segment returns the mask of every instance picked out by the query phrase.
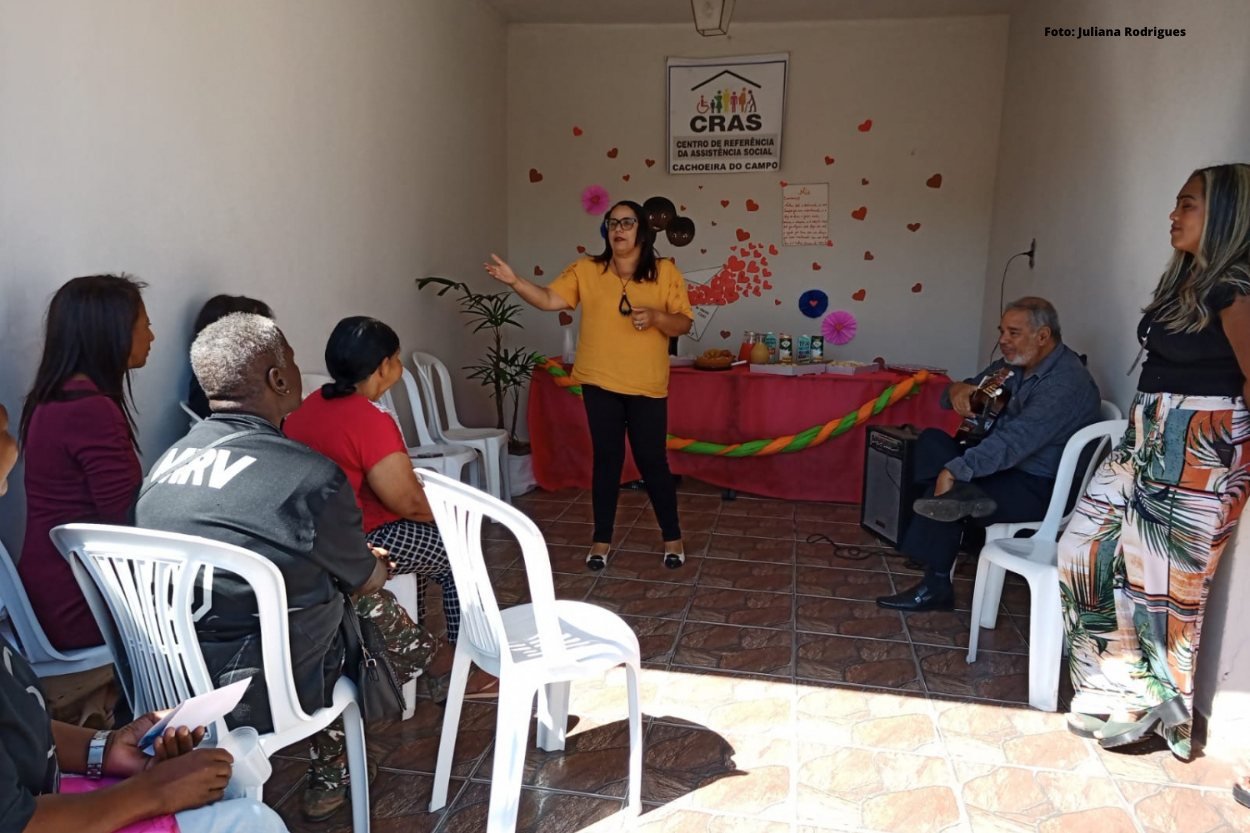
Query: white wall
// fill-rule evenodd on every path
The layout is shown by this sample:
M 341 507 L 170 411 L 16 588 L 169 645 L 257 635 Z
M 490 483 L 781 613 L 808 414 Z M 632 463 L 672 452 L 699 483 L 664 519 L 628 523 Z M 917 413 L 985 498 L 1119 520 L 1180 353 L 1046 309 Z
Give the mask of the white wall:
M 997 293 L 1003 259 L 1038 238 L 1036 270 L 1013 265 L 1006 295 L 1034 293 L 1049 297 L 1059 309 L 1066 342 L 1089 354 L 1091 368 L 1106 397 L 1126 408 L 1137 380 L 1125 374 L 1137 351 L 1135 325 L 1169 255 L 1167 214 L 1191 169 L 1218 161 L 1250 161 L 1250 51 L 1246 50 L 1250 5 L 1241 0 L 1178 3 L 1173 0 L 1052 0 L 1044 4 L 1027 4 L 1012 18 L 992 238 L 987 269 L 982 341 L 988 344 L 997 321 Z M 1216 582 L 1203 635 L 1198 690 L 1199 708 L 1211 716 L 1213 752 L 1230 745 L 1250 746 L 1250 637 L 1228 608 L 1250 595 L 1250 534 L 1242 532 L 1238 545 L 1231 546 Z M 1060 39 L 1043 36 L 1045 26 L 1186 28 L 1186 37 L 1163 40 L 1154 38 Z
M 860 318 L 859 335 L 836 356 L 922 362 L 970 373 L 977 354 L 977 327 L 967 327 L 980 309 L 1000 121 L 1007 24 L 1005 16 L 944 19 L 735 25 L 730 38 L 702 38 L 689 26 L 516 25 L 509 29 L 508 146 L 508 256 L 519 274 L 531 276 L 538 265 L 548 281 L 577 256 L 576 245 L 600 252 L 599 217 L 585 214 L 578 195 L 591 182 L 605 186 L 613 200 L 666 195 L 697 223 L 696 240 L 683 249 L 659 243 L 685 273 L 723 265 L 741 227 L 757 242 L 778 244 L 780 254 L 769 258 L 773 290 L 719 308 L 702 343 L 683 342 L 681 351 L 696 354 L 711 346 L 737 349 L 743 329 L 819 333 L 819 322 L 799 314 L 797 297 L 811 287 L 827 291 L 831 310 L 848 309 Z M 665 57 L 731 56 L 789 51 L 791 60 L 781 172 L 733 174 L 666 175 Z M 781 181 L 830 183 L 830 234 L 835 246 L 781 248 Z M 526 344 L 558 355 L 561 343 L 556 317 L 536 312 L 526 315 Z M 853 220 L 850 213 L 862 204 L 870 209 L 866 221 Z M 926 188 L 926 179 L 941 172 L 941 189 Z M 869 133 L 856 129 L 864 119 L 873 119 Z M 541 183 L 530 182 L 531 167 L 543 174 Z M 863 303 L 851 298 L 861 288 L 868 292 Z M 747 211 L 747 198 L 760 204 L 757 212 Z
M 157 338 L 148 366 L 134 374 L 141 442 L 148 462 L 186 428 L 177 408 L 189 377 L 185 356 L 191 320 L 202 301 L 219 292 L 250 294 L 270 302 L 303 367 L 319 370 L 328 330 L 345 314 L 373 314 L 396 327 L 406 348 L 438 351 L 454 368 L 468 347 L 453 302 L 417 293 L 413 278 L 438 273 L 479 280 L 482 253 L 503 246 L 505 232 L 503 107 L 507 28 L 481 0 L 319 0 L 199 2 L 195 0 L 63 0 L 54 4 L 0 1 L 0 331 L 0 399 L 16 418 L 39 357 L 42 313 L 52 292 L 70 276 L 123 269 L 149 282 L 146 299 Z M 0 504 L 0 537 L 13 552 L 20 539 L 22 500 L 19 488 Z M 462 388 L 471 414 L 492 420 L 493 411 L 476 384 Z

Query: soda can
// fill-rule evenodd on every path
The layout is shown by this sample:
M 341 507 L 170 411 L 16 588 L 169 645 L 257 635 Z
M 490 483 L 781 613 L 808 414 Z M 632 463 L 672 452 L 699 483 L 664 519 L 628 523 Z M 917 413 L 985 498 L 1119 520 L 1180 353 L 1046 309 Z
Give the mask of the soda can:
M 811 336 L 811 361 L 824 361 L 824 339 L 823 335 L 818 334 Z
M 800 363 L 804 363 L 809 361 L 811 357 L 811 336 L 804 334 L 800 334 L 797 339 L 796 350 L 796 361 Z
M 764 340 L 769 352 L 769 363 L 776 363 L 778 358 L 778 341 L 776 333 L 770 331 L 765 333 Z
M 784 332 L 779 334 L 778 341 L 778 362 L 784 364 L 792 364 L 794 359 L 793 341 L 792 336 Z

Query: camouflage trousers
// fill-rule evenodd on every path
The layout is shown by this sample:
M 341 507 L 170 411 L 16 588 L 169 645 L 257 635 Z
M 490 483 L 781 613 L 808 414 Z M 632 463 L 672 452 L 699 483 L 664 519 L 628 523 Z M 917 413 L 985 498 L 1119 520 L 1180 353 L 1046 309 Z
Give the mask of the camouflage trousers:
M 356 611 L 361 618 L 373 621 L 380 629 L 386 641 L 387 653 L 401 686 L 427 668 L 438 646 L 437 641 L 427 629 L 414 621 L 389 591 L 382 590 L 377 593 L 360 597 L 356 602 Z M 345 736 L 341 720 L 336 720 L 331 726 L 313 736 L 310 749 L 309 788 L 323 790 L 337 789 L 347 783 Z

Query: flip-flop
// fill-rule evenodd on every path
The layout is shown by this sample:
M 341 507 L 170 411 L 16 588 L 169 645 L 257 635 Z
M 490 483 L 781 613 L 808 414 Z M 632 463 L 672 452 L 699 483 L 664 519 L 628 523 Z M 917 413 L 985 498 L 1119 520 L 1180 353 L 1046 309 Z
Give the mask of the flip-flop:
M 1067 716 L 1067 728 L 1069 732 L 1079 737 L 1097 740 L 1099 731 L 1103 730 L 1107 721 L 1096 716 L 1070 712 Z

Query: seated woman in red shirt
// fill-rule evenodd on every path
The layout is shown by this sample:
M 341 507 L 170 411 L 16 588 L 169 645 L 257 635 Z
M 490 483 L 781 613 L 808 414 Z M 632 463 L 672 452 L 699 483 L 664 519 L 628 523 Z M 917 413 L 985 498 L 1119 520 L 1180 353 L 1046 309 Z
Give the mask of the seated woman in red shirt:
M 283 423 L 287 436 L 305 444 L 334 461 L 346 474 L 362 511 L 366 538 L 371 546 L 386 550 L 397 574 L 411 573 L 432 578 L 443 587 L 443 602 L 449 642 L 455 642 L 458 635 L 460 608 L 445 548 L 423 490 L 414 473 L 400 429 L 393 417 L 374 403 L 402 377 L 399 338 L 383 321 L 357 315 L 338 322 L 329 339 L 325 351 L 326 368 L 333 381 L 314 392 Z
M 21 413 L 19 437 L 25 459 L 26 529 L 18 570 L 36 615 L 54 648 L 73 649 L 103 644 L 103 637 L 68 565 L 50 541 L 49 530 L 61 524 L 74 522 L 127 523 L 142 477 L 129 398 L 129 371 L 145 365 L 154 337 L 141 295 L 142 283 L 123 275 L 98 275 L 75 278 L 62 286 L 53 297 L 47 313 L 44 350 L 36 376 Z

